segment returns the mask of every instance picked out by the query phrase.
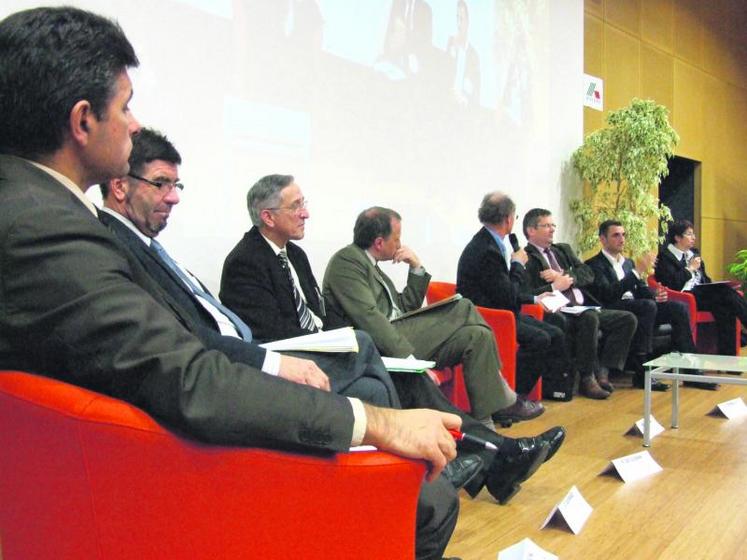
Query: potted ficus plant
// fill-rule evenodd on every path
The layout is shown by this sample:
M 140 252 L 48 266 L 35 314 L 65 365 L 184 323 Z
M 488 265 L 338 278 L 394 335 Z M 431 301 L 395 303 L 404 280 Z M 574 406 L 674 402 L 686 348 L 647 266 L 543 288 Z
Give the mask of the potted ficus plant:
M 626 232 L 626 248 L 628 255 L 634 258 L 649 251 L 655 251 L 662 240 L 659 224 L 671 221 L 671 213 L 668 207 L 660 203 L 655 188 L 668 173 L 668 158 L 672 156 L 679 137 L 668 121 L 668 110 L 654 101 L 634 99 L 629 106 L 610 112 L 606 117 L 607 126 L 588 135 L 583 144 L 572 154 L 572 164 L 586 184 L 584 198 L 570 201 L 570 209 L 578 227 L 577 247 L 582 253 L 598 248 L 598 225 L 606 219 L 617 219 L 624 225 Z

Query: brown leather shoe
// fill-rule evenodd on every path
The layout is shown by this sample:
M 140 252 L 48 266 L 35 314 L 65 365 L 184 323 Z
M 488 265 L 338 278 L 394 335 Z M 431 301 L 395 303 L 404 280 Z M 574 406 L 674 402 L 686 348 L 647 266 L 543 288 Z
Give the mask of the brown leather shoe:
M 516 422 L 533 419 L 544 413 L 545 409 L 542 403 L 528 400 L 518 395 L 516 402 L 512 405 L 496 412 L 492 414 L 492 419 L 497 423 L 502 423 L 508 421 Z
M 596 379 L 598 384 L 601 388 L 609 393 L 613 393 L 615 389 L 609 379 L 609 370 L 605 367 L 600 367 L 600 368 L 596 375 Z
M 589 375 L 580 379 L 579 386 L 579 392 L 580 394 L 592 399 L 601 400 L 607 399 L 610 395 L 610 393 L 601 387 L 593 375 Z

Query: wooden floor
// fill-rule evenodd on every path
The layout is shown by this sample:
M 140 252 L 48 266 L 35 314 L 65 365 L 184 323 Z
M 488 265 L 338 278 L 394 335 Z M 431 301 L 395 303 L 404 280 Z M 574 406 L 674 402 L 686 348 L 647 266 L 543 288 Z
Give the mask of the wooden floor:
M 747 398 L 747 388 L 723 384 L 718 392 L 681 387 L 680 429 L 671 429 L 671 396 L 669 392 L 653 394 L 653 414 L 666 431 L 654 439 L 649 451 L 664 471 L 642 480 L 626 484 L 618 478 L 598 475 L 612 459 L 644 450 L 641 438 L 623 435 L 643 414 L 643 391 L 630 388 L 628 379 L 619 382 L 628 385 L 617 390 L 608 401 L 593 401 L 579 396 L 569 403 L 545 401 L 547 412 L 539 418 L 500 432 L 512 437 L 535 434 L 554 425 L 564 425 L 568 433 L 565 443 L 556 456 L 533 476 L 507 506 L 498 506 L 485 489 L 474 501 L 462 492 L 460 517 L 446 556 L 457 556 L 465 560 L 495 559 L 499 551 L 527 537 L 562 559 L 747 559 L 747 418 L 729 420 L 706 415 L 717 403 L 737 397 Z M 545 518 L 574 484 L 594 510 L 578 536 L 559 528 L 539 529 Z

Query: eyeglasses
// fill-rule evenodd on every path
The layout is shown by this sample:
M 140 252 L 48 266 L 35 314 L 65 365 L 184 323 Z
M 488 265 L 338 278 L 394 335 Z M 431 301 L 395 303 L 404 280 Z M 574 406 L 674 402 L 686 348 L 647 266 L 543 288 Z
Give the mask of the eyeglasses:
M 538 224 L 534 227 L 539 228 L 551 228 L 556 229 L 557 227 L 557 225 L 553 223 L 546 223 L 544 224 Z
M 307 198 L 303 200 L 295 203 L 289 206 L 281 207 L 274 207 L 268 208 L 266 209 L 272 211 L 285 210 L 289 211 L 292 213 L 298 213 L 304 210 L 308 209 L 309 202 Z
M 130 172 L 128 176 L 137 180 L 142 181 L 150 185 L 159 189 L 162 193 L 167 194 L 175 189 L 182 191 L 184 190 L 184 185 L 180 182 L 158 181 L 151 180 L 140 176 Z

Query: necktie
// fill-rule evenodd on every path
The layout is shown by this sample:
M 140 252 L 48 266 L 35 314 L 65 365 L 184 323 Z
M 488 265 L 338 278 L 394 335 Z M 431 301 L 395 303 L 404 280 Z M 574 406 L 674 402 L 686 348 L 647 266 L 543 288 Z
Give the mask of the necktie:
M 552 252 L 549 247 L 544 249 L 544 253 L 548 262 L 550 266 L 554 271 L 562 273 L 563 271 L 560 266 L 553 252 Z M 579 302 L 572 288 L 568 288 L 562 292 L 569 300 L 571 305 L 575 305 Z
M 281 250 L 278 254 L 278 258 L 280 265 L 286 273 L 288 281 L 292 289 L 296 310 L 301 328 L 313 333 L 318 331 L 311 313 L 308 307 L 301 296 L 300 292 L 292 276 L 289 265 L 286 250 Z
M 245 323 L 233 312 L 221 303 L 211 294 L 190 279 L 165 250 L 155 239 L 151 239 L 151 246 L 163 263 L 167 265 L 182 281 L 193 293 L 207 301 L 230 320 L 236 328 L 239 334 L 244 341 L 249 342 L 252 340 L 252 333 L 250 327 Z
M 687 265 L 687 261 L 685 253 L 683 253 L 681 258 L 680 261 L 681 265 L 684 267 L 688 266 Z
M 384 280 L 382 272 L 376 263 L 375 267 L 374 267 L 377 275 L 377 279 L 382 283 L 385 289 L 387 296 L 392 307 L 392 310 L 389 318 L 390 320 L 396 318 L 402 314 L 402 312 L 397 305 L 391 292 L 386 281 Z

